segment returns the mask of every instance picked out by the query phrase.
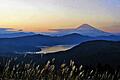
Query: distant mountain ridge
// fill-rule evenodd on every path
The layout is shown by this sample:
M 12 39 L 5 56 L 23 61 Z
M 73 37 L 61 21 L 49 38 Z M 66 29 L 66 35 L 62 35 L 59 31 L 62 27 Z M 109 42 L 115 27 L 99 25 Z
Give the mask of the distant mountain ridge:
M 0 38 L 12 38 L 25 36 L 35 35 L 35 33 L 33 32 L 11 32 L 13 33 L 8 33 L 0 34 Z
M 25 48 L 28 49 L 31 47 L 40 48 L 44 46 L 48 46 L 51 47 L 49 46 L 64 45 L 75 45 L 79 44 L 83 42 L 95 40 L 105 40 L 116 41 L 120 41 L 120 36 L 112 36 L 114 35 L 106 36 L 94 37 L 84 36 L 77 33 L 74 33 L 70 34 L 62 36 L 51 36 L 39 34 L 32 35 L 19 37 L 11 38 L 1 38 L 0 41 L 0 50 L 4 51 L 2 50 L 4 49 L 1 47 L 6 47 L 7 45 L 6 51 L 12 47 L 16 49 L 17 51 L 17 48 L 24 47 L 25 47 L 25 46 L 29 48 Z
M 22 53 L 24 50 L 25 52 L 24 48 L 26 49 L 27 49 L 26 51 L 30 51 L 31 48 L 33 47 L 36 48 L 40 48 L 44 46 L 49 46 L 64 45 L 74 45 L 80 43 L 84 41 L 88 41 L 86 40 L 90 39 L 90 37 L 79 35 L 81 34 L 71 34 L 59 37 L 54 37 L 45 35 L 38 34 L 34 35 L 26 36 L 11 38 L 1 38 L 0 41 L 0 51 L 4 52 L 5 50 L 5 52 L 8 51 L 12 51 L 13 47 L 14 49 L 13 53 L 14 52 L 20 51 L 20 46 L 23 50 Z M 4 51 L 3 49 L 4 46 Z M 23 49 L 22 47 L 24 47 Z M 31 53 L 32 51 L 31 49 Z M 33 51 L 35 51 L 34 49 Z
M 20 37 L 10 38 L 1 38 L 0 40 L 1 45 L 2 44 L 6 43 L 4 44 L 11 44 L 14 45 L 12 44 L 19 45 L 25 45 L 40 46 L 50 46 L 59 45 L 63 45 L 68 44 L 66 45 L 71 44 L 77 44 L 77 43 L 88 39 L 91 38 L 87 36 L 83 36 L 79 34 L 74 33 L 72 34 L 66 35 L 58 37 L 56 36 L 53 37 L 53 36 L 44 35 L 40 34 L 33 35 Z
M 83 24 L 83 25 L 76 27 L 78 28 L 68 29 L 50 29 L 55 32 L 47 33 L 42 33 L 45 34 L 57 36 L 61 36 L 70 34 L 75 33 L 80 34 L 86 36 L 94 37 L 103 36 L 107 36 L 112 35 L 112 33 L 106 32 L 103 31 L 91 26 L 92 25 L 87 24 Z
M 105 40 L 116 41 L 120 41 L 120 36 L 118 35 L 117 35 L 110 33 L 99 30 L 87 24 L 84 24 L 79 27 L 75 29 L 68 29 L 70 30 L 63 29 L 57 30 L 58 32 L 51 34 L 49 34 L 49 33 L 45 35 L 46 34 L 40 34 L 36 33 L 38 34 L 31 32 L 24 32 L 20 31 L 19 33 L 19 31 L 15 33 L 7 34 L 3 34 L 3 37 L 0 33 L 0 50 L 4 52 L 5 48 L 7 52 L 8 51 L 10 50 L 8 49 L 12 49 L 9 51 L 12 51 L 13 48 L 15 53 L 15 51 L 30 51 L 30 49 L 35 48 L 35 49 L 40 48 L 44 46 L 48 46 L 51 47 L 49 46 L 64 45 L 75 45 L 79 44 L 83 42 L 95 40 Z M 21 47 L 23 47 L 25 47 L 21 49 L 23 50 L 18 49 Z M 4 47 L 4 50 L 3 49 L 2 47 Z M 25 48 L 25 50 L 23 49 Z
M 115 35 L 120 36 L 120 34 L 115 33 L 111 33 L 100 30 L 88 24 L 84 24 L 77 27 L 78 28 L 64 29 L 49 29 L 53 32 L 30 32 L 16 31 L 8 31 L 12 29 L 7 28 L 2 28 L 0 29 L 1 33 L 0 34 L 0 38 L 12 38 L 26 36 L 40 34 L 51 36 L 62 36 L 71 34 L 75 33 L 85 36 L 93 37 L 106 36 Z

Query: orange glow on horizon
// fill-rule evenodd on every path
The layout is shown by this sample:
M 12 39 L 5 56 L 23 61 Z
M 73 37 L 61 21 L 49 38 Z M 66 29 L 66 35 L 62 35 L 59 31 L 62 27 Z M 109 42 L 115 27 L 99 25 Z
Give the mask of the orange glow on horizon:
M 61 29 L 72 28 L 76 28 L 76 27 L 86 23 L 92 25 L 97 28 L 101 29 L 105 31 L 118 32 L 120 32 L 120 21 L 118 20 L 120 17 L 119 12 L 120 14 L 120 8 L 119 10 L 118 2 L 110 1 L 112 2 L 107 2 L 107 0 L 98 0 L 93 1 L 85 0 L 51 0 L 53 1 L 47 0 L 11 0 L 13 1 L 7 0 L 1 0 L 0 3 L 0 28 L 7 28 L 22 29 L 23 31 L 42 32 L 46 32 L 50 30 L 48 29 L 58 29 L 63 28 Z

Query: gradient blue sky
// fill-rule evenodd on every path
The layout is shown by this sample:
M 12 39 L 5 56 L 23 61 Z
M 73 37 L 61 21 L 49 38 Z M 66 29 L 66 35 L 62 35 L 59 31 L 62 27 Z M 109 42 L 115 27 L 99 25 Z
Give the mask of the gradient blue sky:
M 105 31 L 118 32 L 120 32 L 120 0 L 0 0 L 0 27 L 3 28 L 5 27 L 8 28 L 22 29 L 25 31 L 48 31 L 48 29 L 59 28 L 74 28 L 82 24 L 87 23 Z

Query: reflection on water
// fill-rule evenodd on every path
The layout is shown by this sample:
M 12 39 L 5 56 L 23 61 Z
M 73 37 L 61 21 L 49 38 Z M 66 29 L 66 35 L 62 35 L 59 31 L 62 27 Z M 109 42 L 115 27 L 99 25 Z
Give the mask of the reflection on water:
M 46 47 L 41 48 L 40 54 L 41 53 L 45 53 L 43 54 L 56 52 L 60 51 L 64 51 L 72 48 L 73 47 L 75 46 L 73 45 L 56 45 L 58 46 Z

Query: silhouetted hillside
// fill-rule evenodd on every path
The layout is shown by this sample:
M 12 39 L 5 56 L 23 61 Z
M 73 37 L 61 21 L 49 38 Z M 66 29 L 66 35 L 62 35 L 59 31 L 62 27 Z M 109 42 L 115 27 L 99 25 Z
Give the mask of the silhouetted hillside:
M 37 54 L 30 54 L 26 55 L 26 58 L 24 58 L 24 55 L 11 55 L 14 56 L 18 56 L 18 62 L 20 62 L 24 60 L 27 63 L 31 61 L 31 60 L 36 63 L 43 64 L 41 63 L 46 63 L 47 61 L 52 59 L 55 58 L 56 60 L 56 62 L 54 63 L 58 64 L 65 63 L 69 63 L 70 60 L 74 60 L 76 63 L 81 64 L 88 65 L 92 65 L 100 63 L 105 64 L 115 65 L 119 65 L 120 63 L 120 42 L 107 41 L 101 40 L 95 40 L 97 41 L 92 41 L 84 42 L 69 50 L 65 51 L 64 51 L 53 53 L 43 55 Z
M 105 41 L 101 40 L 96 40 L 98 41 L 91 41 L 85 42 L 67 51 L 54 53 L 55 54 L 48 54 L 43 57 L 43 61 L 44 59 L 45 61 L 49 59 L 56 58 L 60 63 L 64 61 L 66 62 L 70 60 L 71 59 L 72 59 L 79 63 L 86 64 L 90 64 L 103 63 L 108 64 L 106 63 L 111 64 L 120 64 L 120 42 Z

